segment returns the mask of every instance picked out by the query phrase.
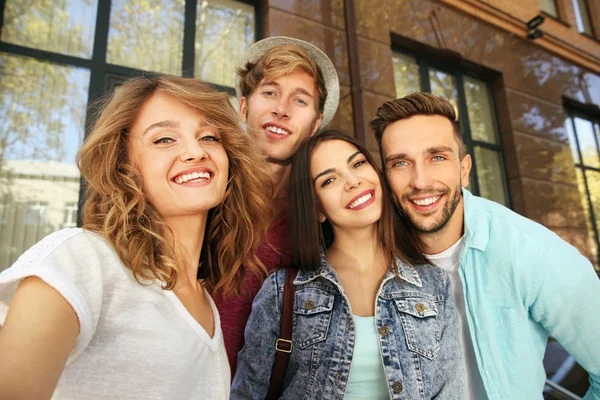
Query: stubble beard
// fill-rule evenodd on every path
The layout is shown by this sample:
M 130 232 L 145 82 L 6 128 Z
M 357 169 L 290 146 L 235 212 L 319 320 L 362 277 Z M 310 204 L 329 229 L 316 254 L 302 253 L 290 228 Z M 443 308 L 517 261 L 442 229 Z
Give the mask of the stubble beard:
M 455 190 L 454 194 L 445 205 L 440 216 L 432 226 L 426 227 L 418 220 L 413 217 L 408 209 L 399 204 L 398 205 L 403 215 L 406 217 L 417 232 L 424 235 L 436 234 L 445 228 L 452 217 L 461 200 L 462 194 L 461 186 L 459 185 Z M 414 194 L 409 195 L 404 195 L 403 198 L 408 201 L 408 197 Z

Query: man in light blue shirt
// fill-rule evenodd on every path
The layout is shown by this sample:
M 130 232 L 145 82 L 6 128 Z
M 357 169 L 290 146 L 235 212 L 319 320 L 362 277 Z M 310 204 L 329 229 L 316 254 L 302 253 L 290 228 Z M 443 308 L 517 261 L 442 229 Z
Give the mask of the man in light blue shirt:
M 541 399 L 546 377 L 542 362 L 549 334 L 553 336 L 589 373 L 591 386 L 584 399 L 600 399 L 600 282 L 590 262 L 573 247 L 543 226 L 525 218 L 498 204 L 473 195 L 464 188 L 468 185 L 472 159 L 465 151 L 454 107 L 444 98 L 425 93 L 415 93 L 383 104 L 371 124 L 380 149 L 384 169 L 401 213 L 419 233 L 423 250 L 433 263 L 446 270 L 451 278 L 455 300 L 460 317 L 469 393 L 471 399 Z

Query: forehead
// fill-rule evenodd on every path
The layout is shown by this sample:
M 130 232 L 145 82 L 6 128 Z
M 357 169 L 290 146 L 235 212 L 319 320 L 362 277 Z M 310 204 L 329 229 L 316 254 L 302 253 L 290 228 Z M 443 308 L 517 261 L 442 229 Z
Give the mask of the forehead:
M 458 151 L 458 144 L 454 137 L 454 129 L 452 123 L 445 117 L 436 115 L 432 116 L 426 115 L 418 115 L 409 118 L 394 122 L 385 129 L 382 136 L 382 148 L 384 155 L 395 153 L 407 153 L 405 154 L 419 153 L 429 148 L 437 146 L 446 146 Z
M 273 75 L 275 74 L 266 75 L 259 84 L 259 86 L 267 84 L 274 83 L 277 85 L 289 90 L 293 90 L 299 88 L 306 90 L 314 96 L 316 96 L 317 90 L 315 78 L 307 72 L 301 69 L 298 69 L 282 75 Z
M 343 140 L 329 140 L 319 144 L 312 153 L 311 158 L 311 174 L 313 175 L 325 169 L 338 167 L 347 164 L 348 157 L 357 152 L 358 150 L 355 146 L 350 143 Z
M 140 109 L 132 126 L 132 132 L 137 133 L 141 133 L 150 125 L 166 120 L 171 120 L 183 122 L 190 121 L 196 124 L 205 120 L 194 110 L 171 95 L 160 92 L 156 92 L 149 97 L 144 103 Z

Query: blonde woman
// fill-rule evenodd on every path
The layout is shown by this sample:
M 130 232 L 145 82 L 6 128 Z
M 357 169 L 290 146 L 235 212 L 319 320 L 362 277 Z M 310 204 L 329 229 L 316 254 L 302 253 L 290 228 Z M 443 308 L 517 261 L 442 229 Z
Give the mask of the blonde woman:
M 225 93 L 218 93 L 196 80 L 175 77 L 136 78 L 121 85 L 107 103 L 78 155 L 79 168 L 88 185 L 83 214 L 83 229 L 66 229 L 50 235 L 27 251 L 12 267 L 0 274 L 0 301 L 10 305 L 0 333 L 0 393 L 2 398 L 69 399 L 178 399 L 201 398 L 219 399 L 228 398 L 230 375 L 217 309 L 207 291 L 236 293 L 243 277 L 239 272 L 242 262 L 256 274 L 265 269 L 253 256 L 271 217 L 265 214 L 268 196 L 266 166 L 239 126 L 237 116 Z

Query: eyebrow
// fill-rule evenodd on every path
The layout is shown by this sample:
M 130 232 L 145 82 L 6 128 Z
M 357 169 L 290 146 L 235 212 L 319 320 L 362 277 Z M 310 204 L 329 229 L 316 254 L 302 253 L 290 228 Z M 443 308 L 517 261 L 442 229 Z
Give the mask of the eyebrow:
M 434 146 L 436 147 L 431 147 L 426 149 L 423 153 L 428 154 L 435 154 L 447 152 L 452 153 L 454 153 L 454 151 L 451 147 L 445 146 Z M 386 163 L 391 161 L 408 158 L 406 157 L 409 156 L 405 153 L 396 153 L 390 155 L 385 158 Z
M 309 97 L 312 98 L 314 97 L 312 93 L 309 92 L 309 91 L 302 87 L 295 87 L 294 92 L 300 93 Z M 278 88 L 281 87 L 279 83 L 275 81 L 266 81 L 268 82 L 264 82 L 259 86 L 274 86 Z
M 152 124 L 143 132 L 142 136 L 143 136 L 148 132 L 155 129 L 164 128 L 179 128 L 180 124 L 179 121 L 171 120 L 165 120 Z M 200 128 L 210 127 L 214 127 L 215 126 L 204 121 L 200 121 L 197 126 Z
M 318 178 L 329 173 L 334 172 L 337 170 L 334 168 L 330 168 L 323 171 L 316 175 L 316 176 L 313 180 L 313 184 L 315 183 Z M 357 156 L 361 154 L 362 154 L 359 150 L 348 157 L 347 162 L 348 163 L 349 163 Z

